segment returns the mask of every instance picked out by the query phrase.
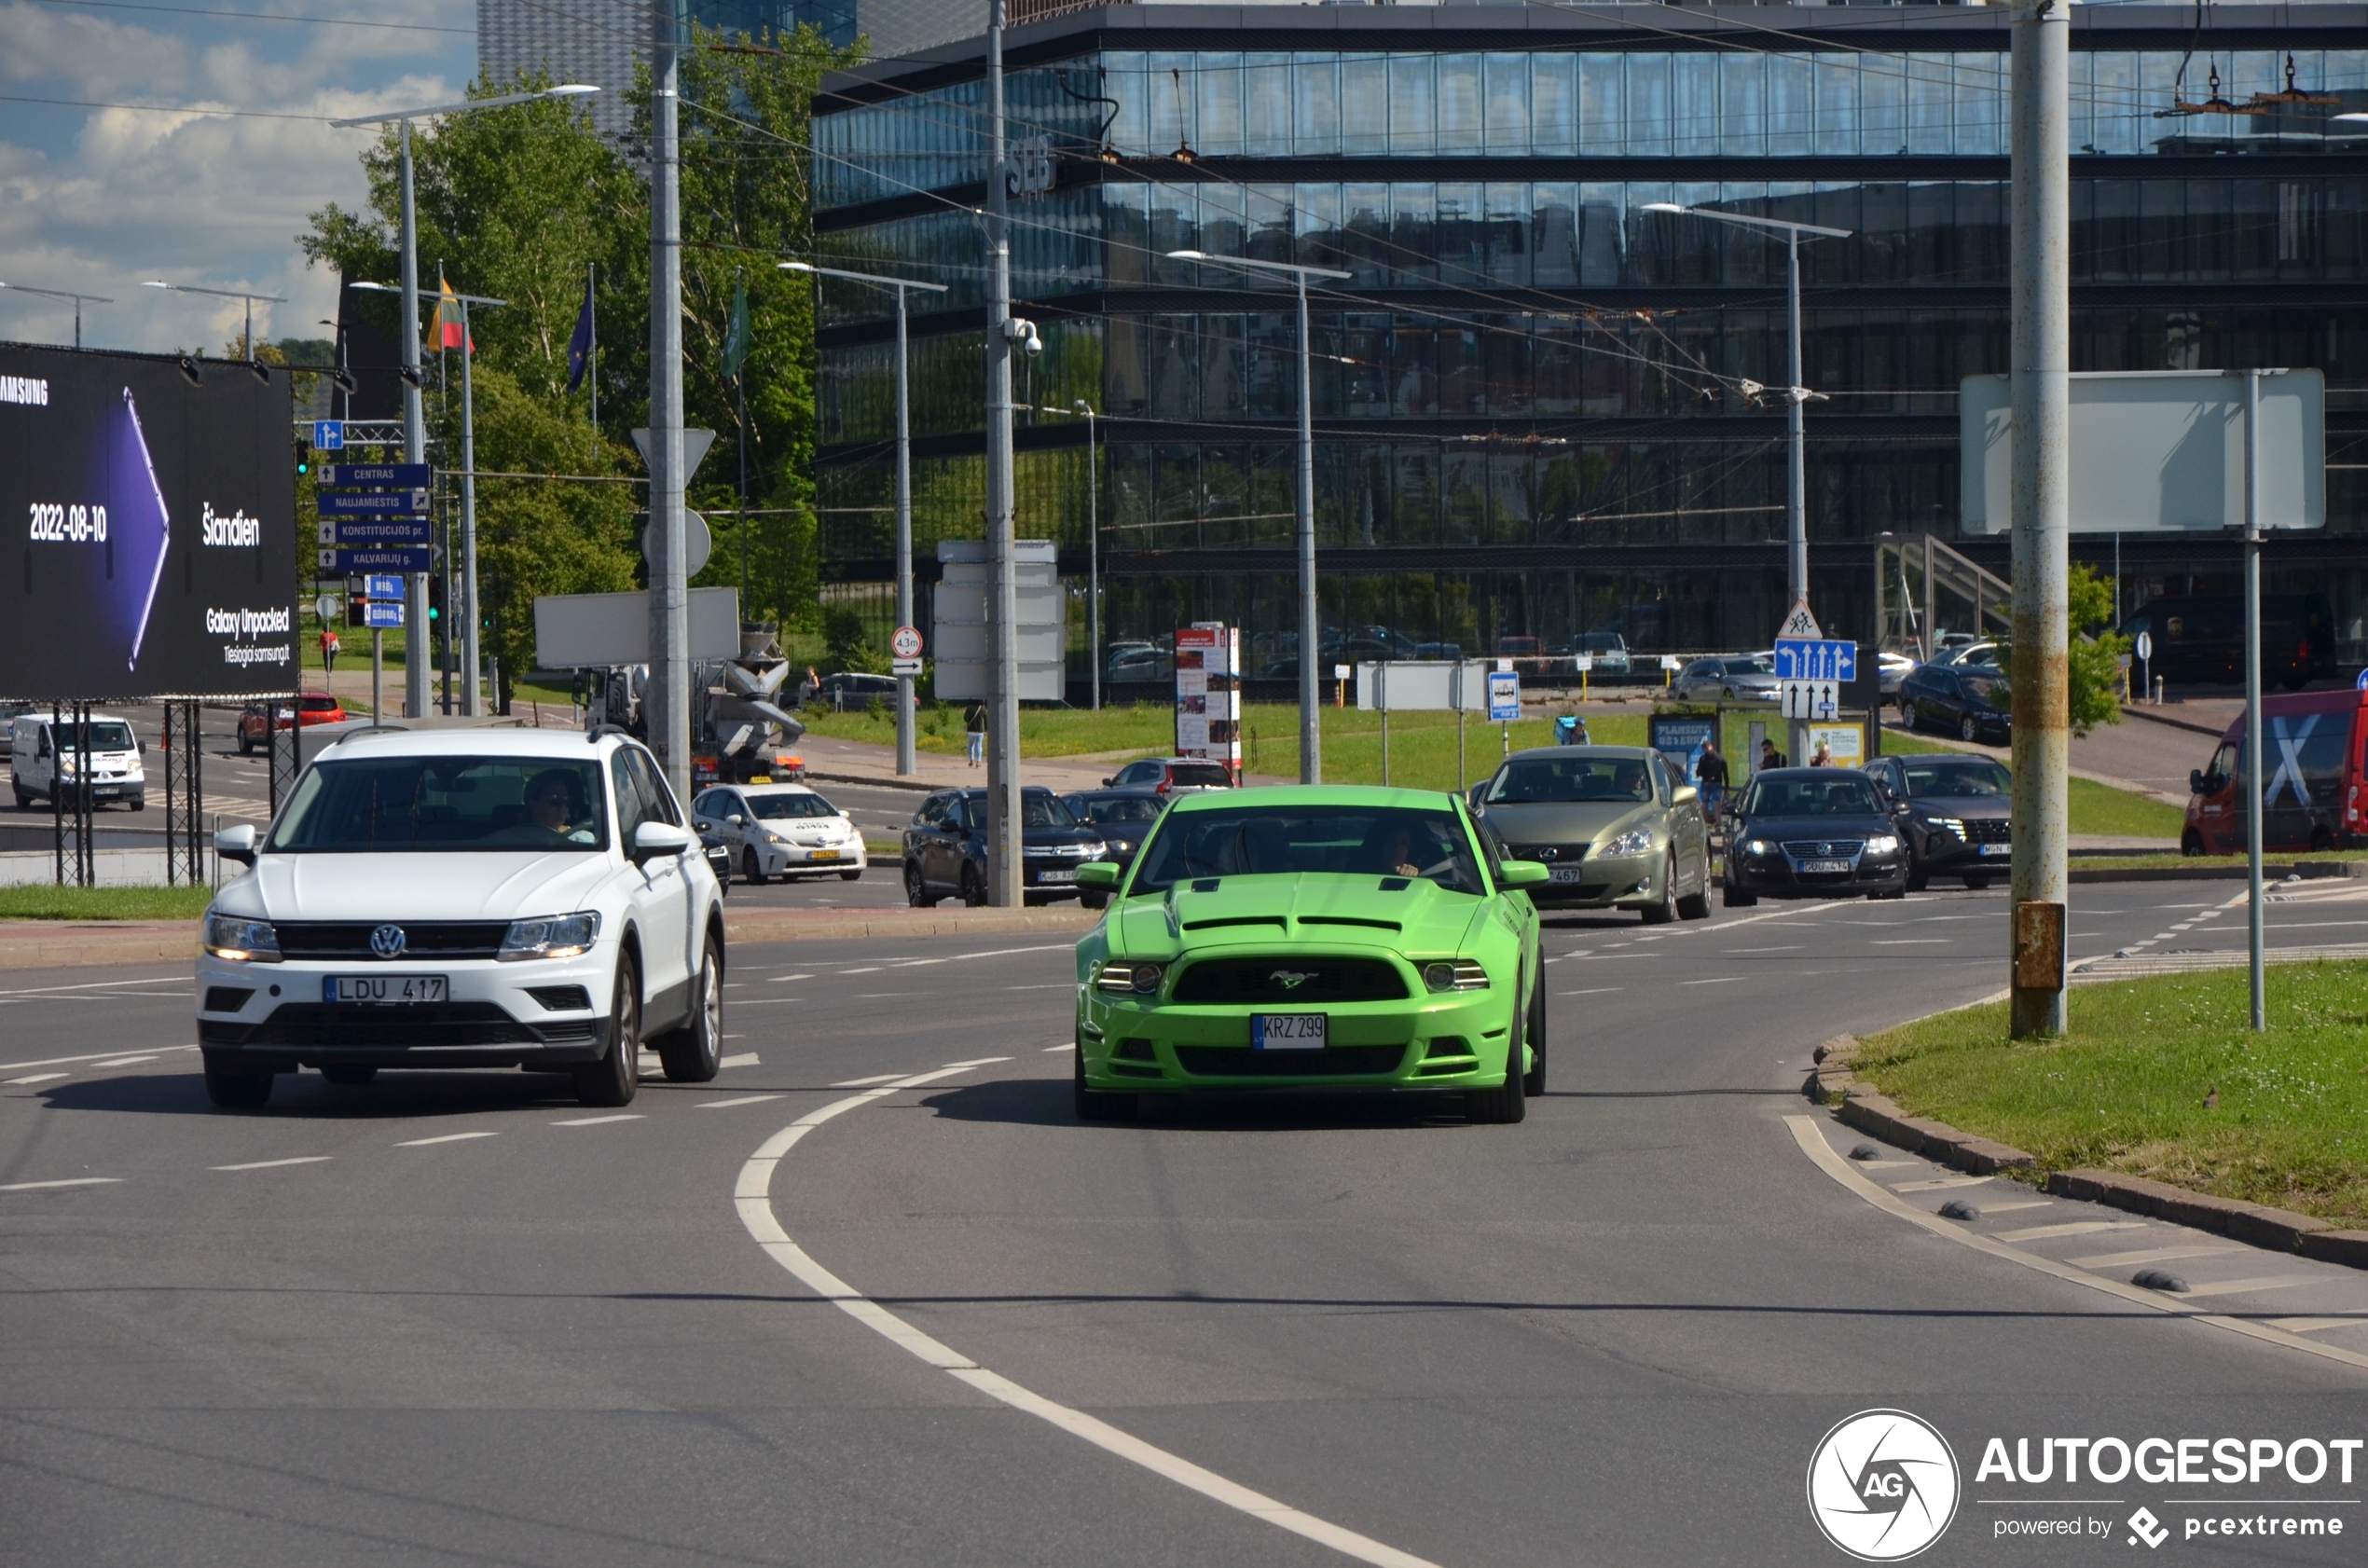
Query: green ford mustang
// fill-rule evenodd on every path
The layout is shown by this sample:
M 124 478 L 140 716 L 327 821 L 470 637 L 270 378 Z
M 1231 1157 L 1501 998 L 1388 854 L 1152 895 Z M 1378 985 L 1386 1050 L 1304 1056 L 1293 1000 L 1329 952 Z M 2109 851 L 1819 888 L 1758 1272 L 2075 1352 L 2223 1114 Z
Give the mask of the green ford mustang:
M 1128 869 L 1100 861 L 1081 868 L 1080 886 L 1116 888 L 1103 921 L 1077 946 L 1076 1107 L 1081 1120 L 1129 1116 L 1141 1093 L 1298 1088 L 1421 1089 L 1461 1092 L 1473 1121 L 1516 1122 L 1544 1085 L 1546 1048 L 1536 912 L 1521 888 L 1547 880 L 1544 865 L 1498 860 L 1455 795 L 1368 787 L 1273 787 L 1185 795 L 1165 811 Z

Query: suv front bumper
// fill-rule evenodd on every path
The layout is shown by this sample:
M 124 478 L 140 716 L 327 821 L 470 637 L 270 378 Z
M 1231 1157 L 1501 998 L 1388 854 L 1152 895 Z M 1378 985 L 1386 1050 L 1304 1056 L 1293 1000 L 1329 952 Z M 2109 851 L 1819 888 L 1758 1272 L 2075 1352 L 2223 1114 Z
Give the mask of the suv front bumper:
M 478 960 L 236 962 L 200 954 L 196 972 L 200 1043 L 208 1066 L 217 1070 L 287 1072 L 329 1065 L 434 1068 L 479 1067 L 565 1068 L 595 1063 L 606 1054 L 615 1036 L 614 1020 L 604 1012 L 611 996 L 611 958 L 599 946 L 578 959 L 512 962 Z M 446 976 L 447 1000 L 437 1003 L 367 1005 L 327 1001 L 324 983 L 339 975 L 420 975 Z

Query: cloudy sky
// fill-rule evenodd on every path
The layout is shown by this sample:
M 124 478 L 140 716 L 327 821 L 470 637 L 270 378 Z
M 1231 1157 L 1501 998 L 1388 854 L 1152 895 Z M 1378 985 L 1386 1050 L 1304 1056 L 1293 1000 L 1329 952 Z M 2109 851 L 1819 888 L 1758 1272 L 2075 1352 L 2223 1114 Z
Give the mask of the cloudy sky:
M 84 308 L 85 344 L 155 352 L 200 345 L 216 353 L 242 329 L 241 302 L 143 288 L 146 278 L 288 296 L 288 304 L 255 307 L 258 338 L 330 337 L 321 319 L 335 316 L 336 278 L 308 268 L 295 240 L 310 213 L 330 201 L 358 206 L 365 191 L 358 159 L 370 133 L 328 129 L 327 118 L 459 98 L 475 68 L 475 0 L 415 0 L 401 8 L 325 0 L 0 0 L 0 282 L 113 296 Z M 71 342 L 72 305 L 0 288 L 0 340 Z M 85 105 L 150 105 L 247 112 L 238 117 Z

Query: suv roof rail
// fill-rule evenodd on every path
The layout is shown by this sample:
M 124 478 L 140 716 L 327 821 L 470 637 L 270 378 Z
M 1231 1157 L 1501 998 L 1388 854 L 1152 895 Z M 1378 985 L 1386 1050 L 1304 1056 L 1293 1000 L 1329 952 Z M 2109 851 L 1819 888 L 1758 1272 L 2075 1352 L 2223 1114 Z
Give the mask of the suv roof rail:
M 603 722 L 593 726 L 586 732 L 586 744 L 596 744 L 606 736 L 614 735 L 634 738 L 632 731 L 626 726 Z

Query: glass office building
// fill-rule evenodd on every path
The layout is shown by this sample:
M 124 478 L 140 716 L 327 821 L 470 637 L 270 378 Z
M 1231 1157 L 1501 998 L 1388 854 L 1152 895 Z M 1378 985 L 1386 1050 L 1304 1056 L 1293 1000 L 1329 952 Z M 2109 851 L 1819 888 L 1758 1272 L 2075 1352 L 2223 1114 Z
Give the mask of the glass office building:
M 1779 240 L 1650 206 L 1706 207 L 1851 230 L 1802 247 L 1811 591 L 1828 628 L 1870 636 L 1877 538 L 1932 532 L 2004 574 L 2005 541 L 1960 533 L 1957 385 L 2007 368 L 2006 10 L 2002 7 L 1692 9 L 1483 5 L 1445 8 L 1109 7 L 1011 32 L 1005 55 L 1012 134 L 1045 139 L 1054 180 L 1012 204 L 1014 312 L 1038 322 L 1045 351 L 1017 365 L 1019 533 L 1058 540 L 1067 576 L 1088 570 L 1087 427 L 1074 405 L 1096 408 L 1105 641 L 1146 640 L 1198 618 L 1243 625 L 1252 666 L 1292 653 L 1297 326 L 1289 295 L 1243 270 L 1166 258 L 1183 248 L 1338 268 L 1312 301 L 1317 542 L 1329 635 L 1399 653 L 1616 631 L 1642 652 L 1764 647 L 1783 607 L 1784 408 L 1784 251 Z M 2350 657 L 2368 656 L 2368 501 L 2354 455 L 2368 429 L 2368 7 L 2325 5 L 2221 7 L 2199 34 L 2192 8 L 2122 5 L 2073 13 L 2072 308 L 2076 370 L 2319 366 L 2330 384 L 2328 530 L 2271 546 L 2269 582 L 2333 593 Z M 984 90 L 975 40 L 827 80 L 814 122 L 817 246 L 836 263 L 950 284 L 912 323 L 916 557 L 983 528 Z M 867 603 L 892 559 L 893 296 L 833 283 L 823 297 L 819 473 L 827 591 Z M 2234 586 L 2240 562 L 2228 539 L 2131 537 L 2118 543 L 2125 597 Z M 2110 569 L 2116 541 L 2089 536 L 2074 553 Z

